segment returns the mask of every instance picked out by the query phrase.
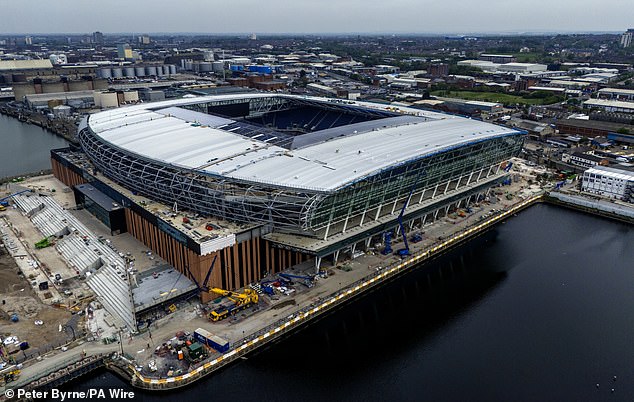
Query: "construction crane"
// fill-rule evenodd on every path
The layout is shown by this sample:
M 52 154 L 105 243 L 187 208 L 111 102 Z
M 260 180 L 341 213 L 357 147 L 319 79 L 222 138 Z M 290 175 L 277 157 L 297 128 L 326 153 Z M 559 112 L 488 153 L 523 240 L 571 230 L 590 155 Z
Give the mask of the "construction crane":
M 392 254 L 393 250 L 391 245 L 392 233 L 389 231 L 384 233 L 384 240 L 385 246 L 383 250 L 380 252 L 384 255 L 387 255 Z
M 209 269 L 207 273 L 200 289 L 204 291 L 209 291 L 208 283 L 212 272 L 213 271 L 218 254 L 216 254 L 213 259 L 210 265 Z
M 187 265 L 185 268 L 189 274 L 189 276 L 193 280 L 197 287 L 199 292 L 209 292 L 210 290 L 208 286 L 208 283 L 215 265 L 218 255 L 216 254 L 213 259 L 208 270 L 206 275 L 202 283 L 199 283 L 196 279 Z
M 292 281 L 292 279 L 302 279 L 303 281 L 304 282 L 300 282 L 309 288 L 313 287 L 314 283 L 313 284 L 314 278 L 315 277 L 307 276 L 297 275 L 285 273 L 279 273 L 278 276 L 287 280 Z
M 1 370 L 0 371 L 0 386 L 4 386 L 8 383 L 16 380 L 20 377 L 21 371 L 16 365 L 10 365 Z
M 403 238 L 404 244 L 404 248 L 398 250 L 397 253 L 402 259 L 410 254 L 409 245 L 406 232 L 403 223 L 403 219 L 404 213 L 410 201 L 418 183 L 421 175 L 425 175 L 425 170 L 421 169 L 418 173 L 412 185 L 407 198 L 405 202 L 402 207 L 397 219 Z M 383 255 L 391 254 L 392 250 L 391 243 L 391 232 L 385 232 L 385 248 L 382 253 Z
M 414 190 L 413 187 L 408 197 L 408 198 L 404 204 L 398 217 L 398 221 L 401 231 L 403 238 L 404 244 L 404 248 L 398 250 L 397 253 L 401 258 L 407 257 L 410 253 L 408 241 L 407 236 L 403 223 L 403 215 L 406 208 L 410 200 Z
M 28 190 L 23 190 L 12 194 L 3 198 L 0 199 L 0 206 L 2 206 L 6 207 L 9 205 L 7 200 L 15 196 L 26 192 L 30 192 L 33 190 L 29 189 L 26 189 Z
M 256 291 L 252 289 L 246 289 L 241 293 L 226 290 L 218 288 L 212 288 L 208 291 L 226 297 L 233 302 L 233 306 L 222 306 L 210 312 L 208 316 L 211 321 L 216 322 L 222 320 L 230 315 L 233 315 L 242 310 L 253 305 L 258 305 L 258 295 Z

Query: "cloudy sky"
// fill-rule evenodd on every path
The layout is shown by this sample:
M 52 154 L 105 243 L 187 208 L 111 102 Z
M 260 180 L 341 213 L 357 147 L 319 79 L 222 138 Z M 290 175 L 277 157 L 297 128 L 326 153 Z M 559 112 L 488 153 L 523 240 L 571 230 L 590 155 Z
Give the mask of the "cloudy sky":
M 634 5 L 633 0 L 387 0 L 154 0 L 0 0 L 0 33 L 86 33 L 98 30 L 107 33 L 123 32 L 140 33 L 167 32 L 232 33 L 334 33 L 351 32 L 440 33 L 554 31 L 621 31 L 634 26 Z

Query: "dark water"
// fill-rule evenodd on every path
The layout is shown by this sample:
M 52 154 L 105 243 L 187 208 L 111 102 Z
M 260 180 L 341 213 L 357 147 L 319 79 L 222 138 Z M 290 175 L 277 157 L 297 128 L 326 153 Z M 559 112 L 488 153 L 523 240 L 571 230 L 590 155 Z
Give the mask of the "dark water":
M 165 394 L 142 394 L 138 400 L 331 401 L 549 401 L 634 400 L 634 231 L 630 226 L 551 206 L 537 205 L 443 259 L 433 263 L 433 270 L 421 269 L 387 285 L 287 339 L 188 388 Z M 108 373 L 100 373 L 69 386 L 68 390 L 105 386 L 126 387 L 122 381 Z
M 38 126 L 20 122 L 15 118 L 0 114 L 0 178 L 4 177 L 13 176 L 45 170 L 51 168 L 50 159 L 50 149 L 64 147 L 67 143 L 65 140 Z

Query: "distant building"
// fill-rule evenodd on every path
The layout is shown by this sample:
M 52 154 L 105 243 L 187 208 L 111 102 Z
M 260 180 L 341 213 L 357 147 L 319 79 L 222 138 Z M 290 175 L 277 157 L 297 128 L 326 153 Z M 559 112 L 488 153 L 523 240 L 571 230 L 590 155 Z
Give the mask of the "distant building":
M 634 35 L 634 29 L 629 29 L 621 35 L 620 44 L 623 48 L 626 48 L 631 46 L 633 37 Z
M 474 67 L 478 68 L 485 72 L 496 72 L 500 64 L 489 61 L 483 60 L 462 60 L 458 61 L 457 65 L 462 65 Z
M 634 90 L 623 89 L 617 88 L 603 88 L 598 91 L 598 98 L 605 99 L 617 100 L 622 101 L 634 101 Z
M 382 74 L 393 74 L 398 73 L 400 72 L 400 68 L 396 66 L 388 65 L 376 65 L 374 66 L 375 74 L 379 75 Z
M 604 167 L 594 167 L 585 171 L 582 178 L 582 191 L 597 194 L 602 196 L 629 202 L 634 202 L 634 172 L 619 169 Z
M 24 41 L 25 43 L 25 45 L 32 45 L 32 37 L 28 36 L 26 36 Z
M 599 157 L 594 155 L 578 152 L 574 152 L 571 154 L 562 154 L 562 161 L 579 167 L 588 168 L 596 166 L 606 166 L 610 163 L 607 159 Z
M 466 115 L 472 115 L 482 113 L 496 114 L 503 111 L 503 106 L 499 103 L 465 100 L 454 98 L 442 98 L 438 97 L 437 100 L 441 100 L 444 102 L 441 107 L 441 110 L 445 110 L 454 113 Z
M 103 45 L 104 43 L 103 33 L 96 31 L 97 32 L 93 32 L 92 36 L 93 42 L 94 43 L 98 45 Z
M 495 63 L 501 63 L 499 64 L 507 63 L 511 63 L 516 61 L 516 57 L 512 55 L 489 54 L 488 54 L 481 54 L 479 58 L 480 60 L 489 61 Z
M 599 136 L 608 137 L 610 133 L 615 133 L 624 127 L 624 124 L 601 121 L 574 119 L 560 119 L 555 122 L 556 128 L 559 132 L 559 134 L 566 134 L 590 137 L 590 138 Z
M 614 100 L 598 99 L 589 99 L 582 104 L 585 109 L 600 109 L 609 112 L 634 113 L 634 102 L 627 102 Z
M 430 75 L 436 77 L 447 76 L 449 73 L 449 68 L 448 64 L 442 63 L 435 63 L 437 64 L 432 64 L 430 65 L 428 70 Z
M 511 62 L 500 65 L 498 68 L 498 71 L 503 72 L 518 73 L 522 74 L 539 72 L 547 70 L 547 65 L 543 64 L 527 63 L 522 63 Z
M 150 43 L 150 39 L 149 35 L 143 35 L 138 37 L 138 43 L 141 45 L 149 45 Z
M 133 52 L 129 44 L 119 44 L 117 47 L 117 52 L 118 58 L 129 60 L 133 60 Z

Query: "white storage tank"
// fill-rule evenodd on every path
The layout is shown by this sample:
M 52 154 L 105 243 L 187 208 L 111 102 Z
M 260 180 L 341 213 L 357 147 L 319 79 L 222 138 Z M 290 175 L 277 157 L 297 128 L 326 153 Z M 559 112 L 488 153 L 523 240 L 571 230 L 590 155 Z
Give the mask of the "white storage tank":
M 184 69 L 189 71 L 193 70 L 193 66 L 194 64 L 192 60 L 190 59 L 184 61 Z
M 169 75 L 169 66 L 167 65 L 163 65 L 162 67 L 162 71 L 164 75 Z
M 99 68 L 97 71 L 97 76 L 100 78 L 110 78 L 112 77 L 112 73 L 110 68 Z
M 222 61 L 216 61 L 212 63 L 212 68 L 213 72 L 222 72 L 224 69 L 224 62 Z
M 135 74 L 137 77 L 141 77 L 145 76 L 145 67 L 141 66 L 142 67 L 135 67 Z
M 135 77 L 135 68 L 133 67 L 125 67 L 123 71 L 125 77 Z
M 123 76 L 123 72 L 121 68 L 113 68 L 112 71 L 112 77 L 115 78 L 122 78 Z
M 64 105 L 58 105 L 53 108 L 53 112 L 54 116 L 59 117 L 70 117 L 72 113 L 72 109 L 70 106 Z
M 147 66 L 145 69 L 146 75 L 152 76 L 156 76 L 157 74 L 157 68 L 154 66 Z
M 169 74 L 172 75 L 176 74 L 177 70 L 176 72 L 176 65 L 169 65 Z
M 199 72 L 211 72 L 213 69 L 213 64 L 210 62 L 201 62 L 199 66 Z

